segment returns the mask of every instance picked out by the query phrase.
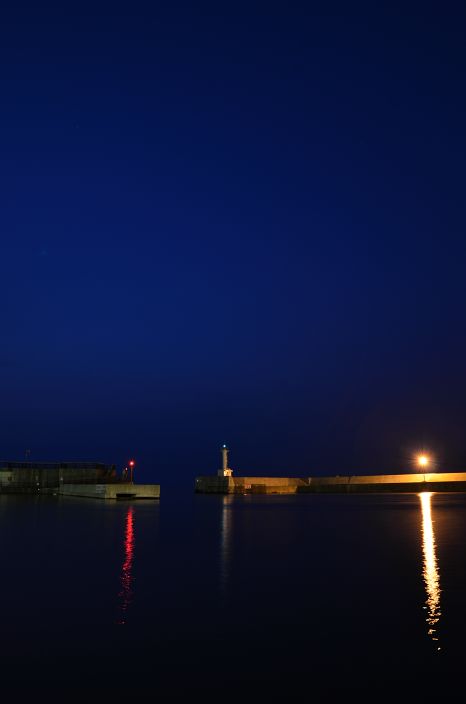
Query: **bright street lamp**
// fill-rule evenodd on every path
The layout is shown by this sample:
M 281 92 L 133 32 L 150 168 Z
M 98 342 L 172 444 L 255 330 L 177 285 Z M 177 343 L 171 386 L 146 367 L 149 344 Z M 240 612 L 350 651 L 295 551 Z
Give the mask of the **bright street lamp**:
M 418 466 L 424 468 L 428 466 L 430 462 L 430 458 L 425 454 L 420 454 L 416 457 Z

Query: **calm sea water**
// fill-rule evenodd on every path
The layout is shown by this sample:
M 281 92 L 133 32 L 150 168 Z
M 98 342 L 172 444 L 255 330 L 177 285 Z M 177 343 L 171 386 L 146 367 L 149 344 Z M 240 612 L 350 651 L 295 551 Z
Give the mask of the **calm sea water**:
M 28 701 L 40 694 L 59 701 L 112 701 L 188 699 L 198 694 L 205 700 L 237 700 L 248 695 L 261 698 L 337 700 L 353 692 L 372 700 L 409 692 L 420 697 L 456 695 L 463 691 L 461 682 L 466 652 L 466 494 L 333 495 L 221 497 L 166 492 L 160 502 L 108 503 L 69 498 L 0 497 L 1 561 L 0 599 L 1 615 L 0 665 L 3 691 Z

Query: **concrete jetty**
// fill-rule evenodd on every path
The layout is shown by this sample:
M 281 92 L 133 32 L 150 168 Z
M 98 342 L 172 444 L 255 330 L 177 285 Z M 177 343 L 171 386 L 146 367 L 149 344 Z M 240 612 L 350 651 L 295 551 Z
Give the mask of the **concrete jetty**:
M 133 500 L 140 499 L 160 499 L 160 485 L 156 484 L 145 484 L 123 483 L 115 484 L 64 484 L 58 489 L 58 494 L 64 496 L 73 496 L 87 498 L 92 498 L 106 500 L 114 500 L 129 499 Z

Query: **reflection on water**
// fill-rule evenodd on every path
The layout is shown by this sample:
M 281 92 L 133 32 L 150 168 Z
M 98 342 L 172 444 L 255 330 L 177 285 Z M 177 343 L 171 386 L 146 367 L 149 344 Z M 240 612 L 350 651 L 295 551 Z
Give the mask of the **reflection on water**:
M 220 546 L 221 568 L 220 574 L 221 580 L 221 588 L 224 595 L 226 592 L 230 574 L 231 552 L 232 526 L 232 522 L 233 512 L 232 507 L 233 495 L 226 495 L 222 497 L 222 514 L 221 519 Z
M 126 614 L 133 595 L 132 586 L 133 579 L 132 572 L 132 568 L 134 552 L 134 511 L 133 506 L 129 506 L 127 510 L 124 541 L 124 560 L 121 573 L 121 589 L 119 593 L 119 613 L 118 624 L 123 625 L 126 621 Z
M 436 547 L 431 508 L 431 503 L 432 493 L 425 492 L 419 494 L 422 512 L 422 534 L 423 556 L 423 577 L 427 596 L 425 606 L 427 613 L 426 621 L 428 625 L 428 634 L 433 641 L 438 641 L 436 625 L 441 617 L 440 602 L 440 577 L 436 553 Z M 440 650 L 440 646 L 436 649 Z

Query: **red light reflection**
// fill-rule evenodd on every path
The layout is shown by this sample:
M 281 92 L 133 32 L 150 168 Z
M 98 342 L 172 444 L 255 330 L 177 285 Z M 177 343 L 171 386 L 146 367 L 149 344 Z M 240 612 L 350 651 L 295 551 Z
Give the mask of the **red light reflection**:
M 122 566 L 121 577 L 121 589 L 119 593 L 119 615 L 118 624 L 124 625 L 126 621 L 126 613 L 133 596 L 132 585 L 133 579 L 132 572 L 132 568 L 134 552 L 134 510 L 132 505 L 127 510 L 124 544 L 125 558 Z

